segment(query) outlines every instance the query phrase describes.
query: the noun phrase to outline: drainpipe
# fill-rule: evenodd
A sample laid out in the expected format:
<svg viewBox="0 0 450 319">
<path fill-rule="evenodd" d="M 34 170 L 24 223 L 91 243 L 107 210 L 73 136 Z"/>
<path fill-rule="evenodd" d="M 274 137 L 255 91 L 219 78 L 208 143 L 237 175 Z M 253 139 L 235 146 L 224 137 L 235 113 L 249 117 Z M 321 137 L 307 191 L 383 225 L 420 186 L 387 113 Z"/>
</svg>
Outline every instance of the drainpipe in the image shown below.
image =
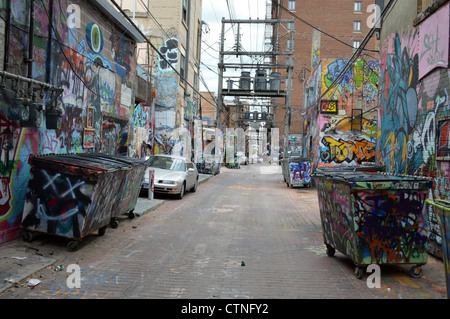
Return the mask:
<svg viewBox="0 0 450 319">
<path fill-rule="evenodd" d="M 5 47 L 4 54 L 4 61 L 3 70 L 7 70 L 9 66 L 9 53 L 10 37 L 10 33 L 11 13 L 11 0 L 7 0 L 6 3 L 6 14 L 7 16 L 5 24 L 5 44 L 4 49 Z"/>
<path fill-rule="evenodd" d="M 188 4 L 187 21 L 188 28 L 187 31 L 187 37 L 186 52 L 185 78 L 186 82 L 188 82 L 189 68 L 189 63 L 190 57 L 189 59 L 190 53 L 190 28 L 191 22 L 190 24 L 191 18 L 191 0 L 188 0 Z"/>
<path fill-rule="evenodd" d="M 48 31 L 48 40 L 46 52 L 45 73 L 45 81 L 46 83 L 50 83 L 51 75 L 51 67 L 52 45 L 52 40 L 53 18 L 53 6 L 54 2 L 53 0 L 49 0 L 49 4 Z"/>
<path fill-rule="evenodd" d="M 191 0 L 188 0 L 187 22 L 188 26 L 187 33 L 186 56 L 185 65 L 185 82 L 189 82 L 188 78 L 189 74 L 189 68 L 190 62 L 189 64 L 190 58 L 190 43 L 191 17 Z M 189 128 L 192 132 L 191 124 L 191 120 L 189 120 Z M 184 96 L 186 102 L 186 91 L 187 87 L 185 85 L 185 91 Z M 191 139 L 191 148 L 192 146 L 192 137 Z M 192 105 L 191 107 L 191 113 L 192 111 Z"/>
<path fill-rule="evenodd" d="M 30 0 L 30 16 L 29 31 L 28 52 L 28 57 L 26 61 L 28 64 L 28 71 L 27 76 L 29 79 L 33 79 L 33 58 L 34 36 L 34 0 Z M 31 83 L 28 83 L 28 94 L 29 98 L 31 98 L 33 91 L 33 87 Z"/>
</svg>

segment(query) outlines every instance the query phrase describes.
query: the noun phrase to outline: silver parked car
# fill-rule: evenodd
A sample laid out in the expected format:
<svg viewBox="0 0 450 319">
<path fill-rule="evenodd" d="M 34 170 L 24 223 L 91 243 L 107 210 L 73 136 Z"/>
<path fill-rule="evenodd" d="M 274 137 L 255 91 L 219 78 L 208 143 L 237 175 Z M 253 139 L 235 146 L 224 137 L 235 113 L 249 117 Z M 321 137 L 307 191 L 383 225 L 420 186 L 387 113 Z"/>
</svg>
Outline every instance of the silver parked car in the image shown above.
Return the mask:
<svg viewBox="0 0 450 319">
<path fill-rule="evenodd" d="M 197 189 L 199 182 L 199 176 L 196 166 L 188 159 L 180 156 L 164 155 L 154 155 L 149 158 L 149 167 L 146 172 L 143 179 L 142 188 L 147 189 L 149 188 L 149 170 L 154 168 L 154 193 L 175 194 L 177 198 L 182 199 L 186 191 L 195 192 Z"/>
</svg>

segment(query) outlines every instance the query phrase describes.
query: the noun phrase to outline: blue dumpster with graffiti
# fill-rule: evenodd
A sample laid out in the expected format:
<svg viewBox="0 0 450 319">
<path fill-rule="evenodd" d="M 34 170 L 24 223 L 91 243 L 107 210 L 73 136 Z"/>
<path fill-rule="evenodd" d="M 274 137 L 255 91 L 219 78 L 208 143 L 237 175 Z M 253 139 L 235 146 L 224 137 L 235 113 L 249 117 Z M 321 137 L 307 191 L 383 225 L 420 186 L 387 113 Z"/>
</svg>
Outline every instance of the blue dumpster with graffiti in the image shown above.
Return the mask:
<svg viewBox="0 0 450 319">
<path fill-rule="evenodd" d="M 336 250 L 351 258 L 356 265 L 355 274 L 357 278 L 362 278 L 363 272 L 363 267 L 373 264 L 383 265 L 404 264 L 412 264 L 410 275 L 416 278 L 421 276 L 423 272 L 422 267 L 427 261 L 427 237 L 426 202 L 433 181 L 428 179 L 409 176 L 393 175 L 377 172 L 333 171 L 317 172 L 313 174 L 318 192 L 319 203 L 324 240 L 329 256 L 333 256 Z"/>
<path fill-rule="evenodd" d="M 195 165 L 197 165 L 197 169 L 199 173 L 209 174 L 216 175 L 220 173 L 220 163 L 218 163 L 213 155 L 205 154 L 203 154 L 201 160 Z"/>
<path fill-rule="evenodd" d="M 294 157 L 290 157 L 283 160 L 282 167 L 282 171 L 284 179 L 287 184 L 287 186 L 291 188 L 296 187 L 310 187 L 311 183 L 311 162 L 308 158 Z"/>
<path fill-rule="evenodd" d="M 30 156 L 29 161 L 31 168 L 21 225 L 23 230 L 23 239 L 29 242 L 35 233 L 43 233 L 72 239 L 67 246 L 69 250 L 75 250 L 83 238 L 96 231 L 101 235 L 105 234 L 106 229 L 115 213 L 120 208 L 120 201 L 124 198 L 128 176 L 131 169 L 130 164 L 98 156 L 76 155 L 48 155 L 44 156 Z"/>
</svg>

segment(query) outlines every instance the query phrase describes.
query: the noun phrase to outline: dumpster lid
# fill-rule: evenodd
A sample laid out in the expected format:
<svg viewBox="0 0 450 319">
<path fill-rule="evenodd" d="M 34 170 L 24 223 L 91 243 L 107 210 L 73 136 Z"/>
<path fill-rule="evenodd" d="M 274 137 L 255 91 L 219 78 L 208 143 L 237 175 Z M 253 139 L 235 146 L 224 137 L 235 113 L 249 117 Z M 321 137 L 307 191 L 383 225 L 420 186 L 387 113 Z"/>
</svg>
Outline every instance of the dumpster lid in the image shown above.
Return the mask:
<svg viewBox="0 0 450 319">
<path fill-rule="evenodd" d="M 143 158 L 139 159 L 140 158 L 133 158 L 125 156 L 110 155 L 106 154 L 98 153 L 86 153 L 84 154 L 78 154 L 82 157 L 92 158 L 96 158 L 111 161 L 115 161 L 119 163 L 130 165 L 146 165 L 149 161 Z"/>
<path fill-rule="evenodd" d="M 371 164 L 367 163 L 363 165 L 351 165 L 329 166 L 322 166 L 318 168 L 317 168 L 316 172 L 320 173 L 325 172 L 335 172 L 333 171 L 340 172 L 366 172 L 370 171 L 375 172 L 379 171 L 381 172 L 385 170 L 385 166 L 380 164 Z"/>
<path fill-rule="evenodd" d="M 350 172 L 351 171 L 343 172 L 332 171 L 321 174 L 321 175 L 326 178 L 339 180 L 345 182 L 353 183 L 362 182 L 390 182 L 394 183 L 399 182 L 418 182 L 425 183 L 424 186 L 433 183 L 430 179 L 422 177 L 407 175 L 394 174 L 375 172 L 364 172 L 360 171 Z"/>
<path fill-rule="evenodd" d="M 67 157 L 72 158 L 77 161 L 88 163 L 94 163 L 108 169 L 109 171 L 114 170 L 130 169 L 131 165 L 126 163 L 114 160 L 110 158 L 100 157 L 99 156 L 82 154 L 78 154 L 73 156 L 69 156 Z"/>
<path fill-rule="evenodd" d="M 114 163 L 106 161 L 102 161 L 93 157 L 82 156 L 73 154 L 50 154 L 48 155 L 44 155 L 36 156 L 30 155 L 29 160 L 29 164 L 36 167 L 51 168 L 49 169 L 59 170 L 74 174 L 81 174 L 92 175 L 119 170 L 124 168 L 124 165 L 119 163 Z"/>
<path fill-rule="evenodd" d="M 289 157 L 285 159 L 289 162 L 310 162 L 312 161 L 308 158 L 297 156 L 292 156 L 294 157 Z"/>
</svg>

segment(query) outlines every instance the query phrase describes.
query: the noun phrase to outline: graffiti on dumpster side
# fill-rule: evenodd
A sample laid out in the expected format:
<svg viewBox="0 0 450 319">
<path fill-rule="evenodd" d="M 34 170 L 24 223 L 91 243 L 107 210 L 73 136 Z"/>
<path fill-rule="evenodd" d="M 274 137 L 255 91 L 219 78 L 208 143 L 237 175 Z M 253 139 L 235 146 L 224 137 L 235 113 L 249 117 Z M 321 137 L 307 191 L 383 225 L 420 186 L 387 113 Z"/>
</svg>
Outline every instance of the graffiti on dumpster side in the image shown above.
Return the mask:
<svg viewBox="0 0 450 319">
<path fill-rule="evenodd" d="M 120 209 L 120 205 L 119 201 L 121 198 L 123 183 L 125 176 L 125 171 L 117 171 L 112 173 L 99 175 L 96 185 L 96 190 L 92 197 L 92 203 L 89 212 L 91 213 L 86 217 L 85 228 L 83 235 L 87 234 L 109 224 L 111 215 L 118 216 L 118 210 Z"/>
<path fill-rule="evenodd" d="M 328 244 L 360 264 L 407 263 L 421 263 L 426 262 L 421 255 L 426 252 L 427 242 L 427 223 L 424 216 L 425 204 L 428 194 L 420 191 L 410 190 L 373 190 L 350 192 L 350 188 L 341 184 L 325 180 L 318 180 L 317 185 L 324 240 Z"/>
<path fill-rule="evenodd" d="M 78 238 L 80 237 L 84 219 L 88 211 L 91 200 L 91 195 L 93 190 L 93 186 L 88 180 L 55 171 L 43 169 L 32 169 L 29 182 L 22 222 L 22 227 L 29 230 L 37 231 L 69 237 Z"/>
<path fill-rule="evenodd" d="M 349 256 L 353 256 L 354 251 L 352 233 L 353 225 L 349 205 L 350 201 L 347 194 L 342 187 L 338 187 L 329 181 L 322 180 L 317 182 L 317 187 L 319 198 L 319 204 L 323 229 L 323 234 L 326 244 L 332 244 L 334 248 Z"/>
<path fill-rule="evenodd" d="M 145 172 L 145 166 L 140 166 L 142 167 L 136 168 L 131 171 L 126 175 L 125 180 L 121 188 L 123 190 L 122 194 L 122 198 L 120 201 L 120 209 L 119 214 L 123 214 L 128 212 L 134 209 L 134 205 L 139 195 L 139 191 L 141 187 L 142 178 Z"/>
<path fill-rule="evenodd" d="M 307 184 L 311 182 L 311 176 L 310 178 L 311 170 L 311 162 L 303 162 L 297 163 L 291 162 L 293 163 L 289 163 L 289 167 L 290 179 L 292 184 L 299 183 L 303 183 Z"/>
<path fill-rule="evenodd" d="M 354 207 L 355 233 L 358 239 L 358 251 L 356 255 L 361 263 L 369 264 L 374 263 L 382 264 L 387 263 L 422 263 L 427 260 L 421 255 L 426 252 L 427 240 L 427 228 L 424 214 L 425 204 L 428 194 L 418 191 L 400 190 L 396 191 L 372 190 L 353 193 Z"/>
</svg>

